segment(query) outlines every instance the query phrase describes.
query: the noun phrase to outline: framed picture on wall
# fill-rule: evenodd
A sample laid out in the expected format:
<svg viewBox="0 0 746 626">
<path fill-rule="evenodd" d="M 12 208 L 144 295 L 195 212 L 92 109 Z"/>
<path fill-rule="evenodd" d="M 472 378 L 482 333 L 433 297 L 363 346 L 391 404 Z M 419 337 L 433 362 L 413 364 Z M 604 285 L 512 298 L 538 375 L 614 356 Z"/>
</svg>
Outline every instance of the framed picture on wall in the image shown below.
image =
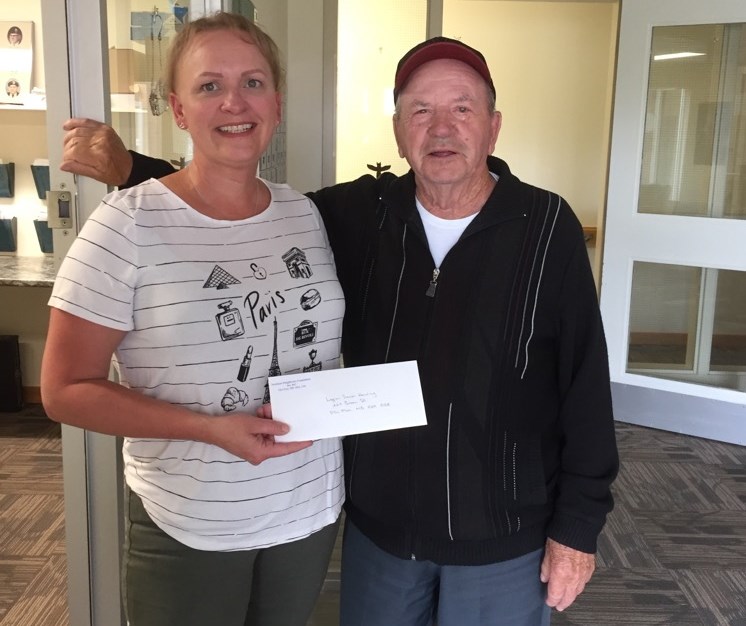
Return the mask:
<svg viewBox="0 0 746 626">
<path fill-rule="evenodd" d="M 31 91 L 32 85 L 31 81 L 33 64 L 33 21 L 0 21 L 0 103 L 11 104 L 22 104 L 26 95 Z"/>
</svg>

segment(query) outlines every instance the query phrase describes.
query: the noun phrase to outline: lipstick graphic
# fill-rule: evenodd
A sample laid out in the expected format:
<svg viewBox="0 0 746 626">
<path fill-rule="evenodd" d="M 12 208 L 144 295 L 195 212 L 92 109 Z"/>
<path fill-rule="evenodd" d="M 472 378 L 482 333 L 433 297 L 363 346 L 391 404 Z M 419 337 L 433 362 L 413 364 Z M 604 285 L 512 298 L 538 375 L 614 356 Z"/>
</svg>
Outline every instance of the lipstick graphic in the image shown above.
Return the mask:
<svg viewBox="0 0 746 626">
<path fill-rule="evenodd" d="M 237 380 L 244 382 L 247 380 L 251 363 L 253 351 L 253 345 L 249 345 L 244 357 L 241 363 L 238 374 Z"/>
</svg>

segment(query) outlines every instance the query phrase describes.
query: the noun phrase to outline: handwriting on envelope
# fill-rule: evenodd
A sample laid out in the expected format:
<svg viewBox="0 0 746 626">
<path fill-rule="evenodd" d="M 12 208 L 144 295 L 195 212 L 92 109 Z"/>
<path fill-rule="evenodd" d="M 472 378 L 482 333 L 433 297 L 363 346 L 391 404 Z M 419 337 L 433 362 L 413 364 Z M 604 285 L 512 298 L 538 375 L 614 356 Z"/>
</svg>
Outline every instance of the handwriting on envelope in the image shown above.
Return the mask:
<svg viewBox="0 0 746 626">
<path fill-rule="evenodd" d="M 311 440 L 359 433 L 426 425 L 426 419 L 416 361 L 396 363 L 357 367 L 273 377 L 269 379 L 270 394 L 274 418 L 289 424 L 292 430 L 286 435 L 275 438 L 281 441 Z"/>
</svg>

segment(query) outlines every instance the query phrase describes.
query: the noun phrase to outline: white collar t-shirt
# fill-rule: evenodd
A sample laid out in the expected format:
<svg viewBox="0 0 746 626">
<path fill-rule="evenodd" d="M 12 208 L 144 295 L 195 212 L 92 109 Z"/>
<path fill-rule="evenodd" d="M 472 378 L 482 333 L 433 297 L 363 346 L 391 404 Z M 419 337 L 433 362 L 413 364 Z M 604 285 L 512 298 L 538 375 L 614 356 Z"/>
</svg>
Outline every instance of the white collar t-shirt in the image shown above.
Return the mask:
<svg viewBox="0 0 746 626">
<path fill-rule="evenodd" d="M 415 197 L 417 209 L 421 218 L 427 238 L 431 254 L 436 268 L 440 268 L 443 260 L 447 254 L 479 212 L 462 218 L 454 219 L 444 219 L 431 214 L 420 202 L 419 198 Z M 499 177 L 490 171 L 491 176 L 497 181 Z"/>
</svg>

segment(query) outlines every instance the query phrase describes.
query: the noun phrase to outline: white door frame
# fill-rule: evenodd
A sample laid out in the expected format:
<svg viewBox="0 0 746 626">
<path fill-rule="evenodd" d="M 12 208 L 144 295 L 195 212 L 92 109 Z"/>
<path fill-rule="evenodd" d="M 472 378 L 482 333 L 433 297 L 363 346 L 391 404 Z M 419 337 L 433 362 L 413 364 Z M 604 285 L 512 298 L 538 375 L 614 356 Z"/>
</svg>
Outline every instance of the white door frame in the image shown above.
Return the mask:
<svg viewBox="0 0 746 626">
<path fill-rule="evenodd" d="M 746 259 L 742 253 L 746 220 L 637 214 L 636 209 L 638 201 L 652 31 L 653 26 L 746 22 L 746 4 L 741 0 L 711 0 L 705 3 L 695 0 L 622 0 L 620 26 L 601 292 L 601 307 L 607 333 L 616 419 L 746 445 L 746 394 L 733 390 L 661 379 L 626 372 L 632 268 L 634 260 L 746 271 Z M 692 232 L 700 233 L 702 240 L 683 249 L 682 242 L 692 242 Z"/>
<path fill-rule="evenodd" d="M 68 578 L 68 605 L 71 624 L 77 626 L 125 624 L 120 600 L 119 575 L 122 516 L 120 445 L 115 438 L 63 425 L 62 436 L 66 542 Z M 74 228 L 54 231 L 54 249 L 58 262 L 65 255 L 82 224 L 108 190 L 106 186 L 91 179 L 74 177 L 59 170 L 62 151 L 62 122 L 71 116 L 108 120 L 106 103 L 109 97 L 108 69 L 103 66 L 106 51 L 105 4 L 104 0 L 41 0 L 45 57 L 44 61 L 47 105 L 47 136 L 51 189 L 68 189 L 76 196 Z"/>
</svg>

